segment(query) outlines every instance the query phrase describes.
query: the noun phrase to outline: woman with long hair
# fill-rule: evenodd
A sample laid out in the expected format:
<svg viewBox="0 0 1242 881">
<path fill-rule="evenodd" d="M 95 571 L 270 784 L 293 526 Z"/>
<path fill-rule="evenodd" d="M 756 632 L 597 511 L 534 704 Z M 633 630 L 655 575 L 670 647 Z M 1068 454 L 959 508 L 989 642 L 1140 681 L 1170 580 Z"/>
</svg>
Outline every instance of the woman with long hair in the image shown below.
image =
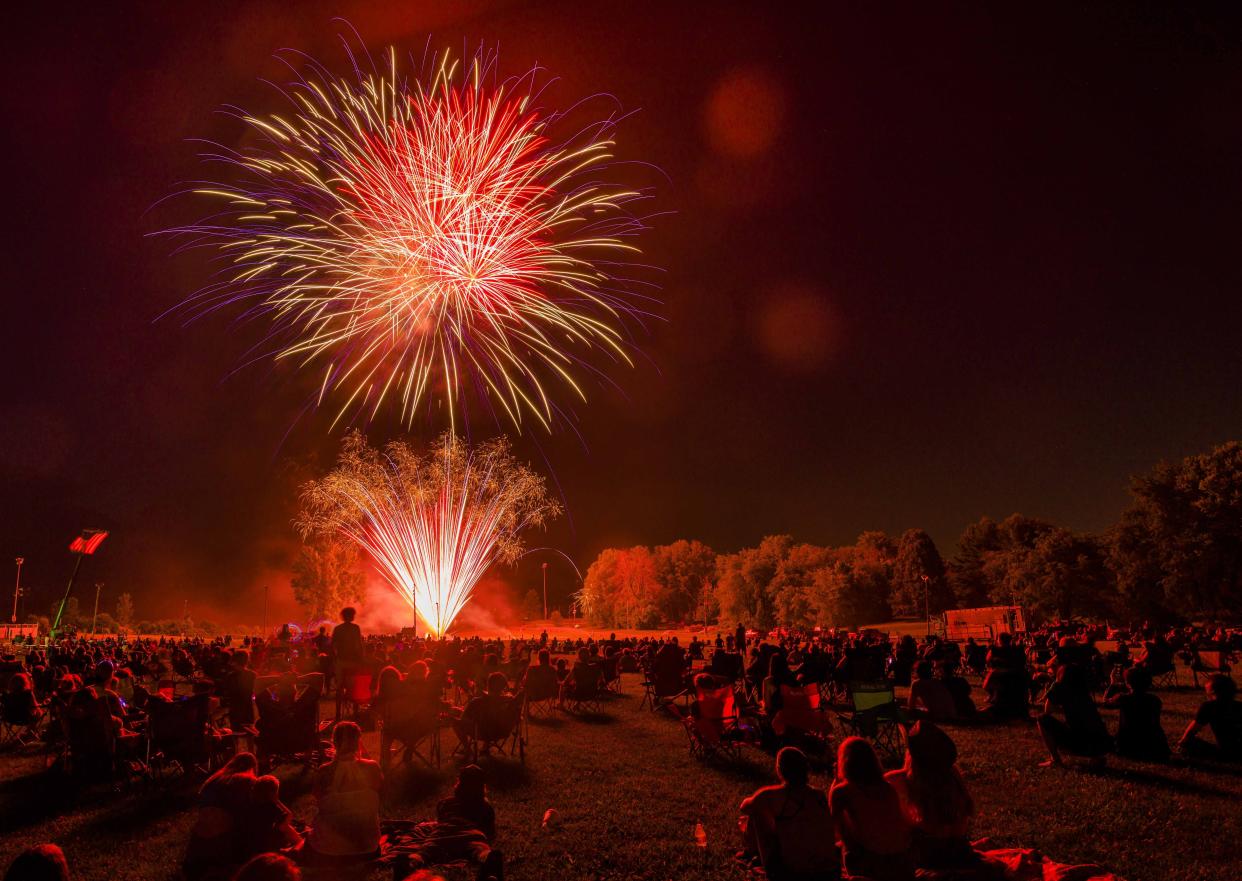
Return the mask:
<svg viewBox="0 0 1242 881">
<path fill-rule="evenodd" d="M 874 881 L 914 881 L 914 864 L 912 850 L 911 825 L 902 809 L 897 792 L 886 779 L 878 758 L 870 743 L 861 737 L 849 737 L 842 742 L 838 752 L 836 781 L 829 794 L 829 803 L 837 835 L 844 852 L 844 866 L 848 874 L 862 876 Z"/>
<path fill-rule="evenodd" d="M 333 732 L 335 755 L 332 761 L 320 768 L 316 773 L 313 790 L 319 809 L 307 838 L 308 857 L 312 863 L 347 864 L 369 859 L 378 853 L 380 832 L 379 823 L 379 792 L 383 779 L 379 764 L 361 755 L 361 729 L 353 722 L 345 721 L 338 723 Z"/>
<path fill-rule="evenodd" d="M 905 816 L 912 828 L 917 864 L 921 869 L 944 870 L 978 865 L 979 858 L 971 846 L 968 833 L 971 819 L 975 812 L 975 804 L 956 765 L 957 749 L 951 738 L 933 723 L 922 719 L 907 733 L 905 762 L 902 768 L 888 773 L 885 777 L 897 793 Z"/>
<path fill-rule="evenodd" d="M 257 780 L 258 761 L 253 753 L 243 752 L 237 754 L 205 781 L 199 792 L 198 812 L 188 845 L 183 865 L 186 875 L 192 878 L 199 877 L 214 868 L 236 865 L 242 855 L 242 820 L 248 808 L 252 789 Z"/>
</svg>

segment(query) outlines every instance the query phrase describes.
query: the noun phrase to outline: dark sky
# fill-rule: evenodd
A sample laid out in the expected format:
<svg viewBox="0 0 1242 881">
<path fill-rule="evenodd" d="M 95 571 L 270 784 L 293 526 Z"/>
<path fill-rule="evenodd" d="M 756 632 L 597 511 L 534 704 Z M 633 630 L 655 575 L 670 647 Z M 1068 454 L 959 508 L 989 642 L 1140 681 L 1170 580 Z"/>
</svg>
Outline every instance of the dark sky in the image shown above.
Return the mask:
<svg viewBox="0 0 1242 881">
<path fill-rule="evenodd" d="M 372 49 L 499 45 L 502 73 L 517 74 L 538 61 L 561 79 L 554 94 L 571 98 L 607 91 L 635 114 L 620 127 L 619 157 L 653 163 L 667 175 L 649 209 L 664 212 L 642 242 L 647 259 L 663 268 L 664 315 L 639 342 L 649 361 L 611 375 L 621 389 L 594 388 L 573 432 L 519 444 L 541 469 L 550 463 L 571 516 L 545 538 L 587 565 L 601 546 L 696 537 L 729 551 L 779 531 L 821 543 L 847 543 L 862 530 L 926 527 L 947 552 L 968 521 L 1020 511 L 1086 530 L 1105 529 L 1125 506 L 1128 475 L 1242 435 L 1238 221 L 1242 192 L 1242 13 L 1188 4 L 1039 4 L 1024 11 L 940 4 L 863 5 L 682 3 L 26 3 L 6 16 L 4 325 L 0 409 L 0 546 L 5 557 L 27 556 L 25 577 L 46 609 L 73 565 L 63 547 L 83 525 L 114 530 L 82 581 L 134 592 L 140 618 L 181 613 L 257 620 L 263 583 L 287 606 L 290 502 L 298 470 L 336 447 L 323 416 L 296 421 L 302 395 L 295 379 L 264 366 L 227 378 L 250 333 L 212 320 L 188 327 L 152 320 L 208 280 L 203 258 L 171 256 L 168 242 L 148 234 L 195 216 L 191 207 L 155 203 L 201 171 L 191 137 L 236 144 L 241 129 L 216 109 L 234 103 L 259 113 L 282 108 L 260 77 L 280 75 L 271 53 L 297 47 L 345 72 L 334 16 L 347 17 Z M 554 564 L 553 594 L 572 586 Z M 532 583 L 538 566 L 530 561 L 514 578 Z"/>
</svg>

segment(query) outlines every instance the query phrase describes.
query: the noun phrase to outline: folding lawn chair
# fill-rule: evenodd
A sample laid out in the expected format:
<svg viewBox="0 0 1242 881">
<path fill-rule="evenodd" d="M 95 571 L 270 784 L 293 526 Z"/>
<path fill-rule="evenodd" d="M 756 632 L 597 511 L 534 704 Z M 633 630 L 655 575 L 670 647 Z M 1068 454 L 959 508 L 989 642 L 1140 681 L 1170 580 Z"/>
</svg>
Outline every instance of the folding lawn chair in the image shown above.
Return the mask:
<svg viewBox="0 0 1242 881">
<path fill-rule="evenodd" d="M 732 682 L 710 688 L 696 686 L 696 696 L 689 709 L 681 718 L 687 734 L 691 756 L 700 759 L 707 759 L 720 756 L 735 761 L 740 758 L 743 737 L 738 725 L 738 715 L 735 690 Z"/>
<path fill-rule="evenodd" d="M 802 686 L 780 685 L 781 707 L 774 715 L 771 721 L 773 731 L 782 738 L 789 734 L 800 734 L 814 738 L 826 744 L 832 731 L 832 724 L 820 695 L 819 686 L 813 682 Z"/>
<path fill-rule="evenodd" d="M 1195 687 L 1200 688 L 1199 677 L 1203 676 L 1205 680 L 1214 674 L 1219 673 L 1231 675 L 1230 656 L 1228 652 L 1216 650 L 1196 650 L 1190 666 Z"/>
<path fill-rule="evenodd" d="M 393 745 L 399 745 L 403 750 L 403 760 L 407 762 L 416 757 L 429 767 L 439 768 L 441 764 L 440 719 L 439 707 L 435 704 L 416 700 L 411 696 L 402 695 L 388 702 L 380 720 L 380 744 L 381 766 L 387 769 Z"/>
<path fill-rule="evenodd" d="M 853 683 L 850 688 L 851 705 L 847 712 L 837 714 L 851 735 L 860 736 L 870 740 L 883 761 L 895 764 L 903 754 L 902 728 L 906 721 L 904 715 L 896 701 L 893 687 L 886 683 Z"/>
<path fill-rule="evenodd" d="M 662 707 L 672 706 L 678 698 L 687 697 L 691 694 L 685 687 L 682 675 L 679 671 L 668 671 L 661 674 L 649 673 L 643 683 L 644 693 L 643 698 L 639 705 L 640 709 L 645 705 L 653 712 Z"/>
<path fill-rule="evenodd" d="M 528 670 L 525 682 L 525 692 L 529 716 L 540 718 L 550 717 L 554 712 L 559 695 L 560 685 L 556 677 L 554 668 L 534 666 Z"/>
<path fill-rule="evenodd" d="M 41 711 L 37 704 L 33 708 L 18 702 L 19 696 L 5 691 L 0 697 L 0 749 L 15 747 L 24 747 L 39 740 L 42 723 L 47 718 L 47 714 Z"/>
<path fill-rule="evenodd" d="M 495 712 L 476 720 L 473 727 L 465 729 L 465 741 L 459 748 L 468 763 L 476 763 L 480 755 L 489 754 L 494 750 L 499 754 L 518 758 L 525 765 L 525 750 L 528 740 L 526 712 L 526 695 L 520 691 L 515 695 L 504 698 Z"/>
</svg>

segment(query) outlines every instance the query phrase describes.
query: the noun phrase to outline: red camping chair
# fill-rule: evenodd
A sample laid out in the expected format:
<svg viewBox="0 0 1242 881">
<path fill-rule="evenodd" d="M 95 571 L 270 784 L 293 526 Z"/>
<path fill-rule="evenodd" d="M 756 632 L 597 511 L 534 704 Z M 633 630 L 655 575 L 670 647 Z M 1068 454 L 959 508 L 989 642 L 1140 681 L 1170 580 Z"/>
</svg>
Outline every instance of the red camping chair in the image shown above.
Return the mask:
<svg viewBox="0 0 1242 881">
<path fill-rule="evenodd" d="M 818 684 L 810 683 L 803 686 L 780 685 L 781 709 L 776 712 L 772 720 L 773 731 L 782 738 L 789 732 L 805 734 L 827 742 L 832 729 L 832 724 L 822 705 Z"/>
<path fill-rule="evenodd" d="M 1229 675 L 1231 670 L 1229 653 L 1221 651 L 1197 650 L 1191 664 L 1192 677 L 1196 688 L 1200 687 L 1199 678 L 1202 674 L 1206 679 L 1212 675 L 1218 673 Z"/>
<path fill-rule="evenodd" d="M 372 675 L 365 671 L 350 673 L 343 677 L 338 691 L 337 720 L 341 718 L 342 709 L 347 705 L 351 708 L 351 716 L 356 717 L 361 709 L 370 703 L 372 699 Z"/>
<path fill-rule="evenodd" d="M 681 717 L 686 731 L 691 755 L 701 759 L 723 756 L 733 760 L 740 759 L 742 738 L 738 723 L 738 715 L 734 686 L 730 683 L 712 688 L 696 687 L 696 697 L 687 713 Z"/>
</svg>

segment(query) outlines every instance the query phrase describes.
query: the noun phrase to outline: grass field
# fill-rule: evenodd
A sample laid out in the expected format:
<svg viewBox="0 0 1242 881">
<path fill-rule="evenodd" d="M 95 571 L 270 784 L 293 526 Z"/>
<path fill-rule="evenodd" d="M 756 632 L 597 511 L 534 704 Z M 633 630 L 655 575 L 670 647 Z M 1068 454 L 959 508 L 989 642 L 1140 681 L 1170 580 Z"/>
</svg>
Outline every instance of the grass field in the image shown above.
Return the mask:
<svg viewBox="0 0 1242 881">
<path fill-rule="evenodd" d="M 734 817 L 739 799 L 770 779 L 770 757 L 756 751 L 738 768 L 704 767 L 689 757 L 680 725 L 668 716 L 640 710 L 637 677 L 628 676 L 625 695 L 612 700 L 598 718 L 565 716 L 532 725 L 527 762 L 490 761 L 493 795 L 511 879 L 739 879 L 743 875 L 730 861 L 738 842 Z M 1237 846 L 1242 837 L 1242 770 L 1149 765 L 1113 759 L 1104 771 L 1040 769 L 1041 750 L 1033 726 L 955 730 L 963 770 L 980 806 L 975 834 L 992 838 L 996 846 L 1033 846 L 1064 862 L 1099 862 L 1132 881 L 1214 881 L 1237 877 Z M 194 784 L 188 781 L 162 790 L 119 795 L 99 790 L 76 796 L 59 790 L 40 774 L 41 756 L 11 753 L 0 756 L 0 866 L 30 844 L 51 840 L 65 848 L 77 878 L 144 881 L 174 877 L 193 814 Z M 399 766 L 386 781 L 385 817 L 423 819 L 453 783 L 450 763 L 440 772 Z M 1169 735 L 1176 736 L 1199 701 L 1197 692 L 1163 692 Z M 285 769 L 285 798 L 301 818 L 311 816 L 305 782 L 294 769 Z M 694 846 L 692 828 L 701 819 L 709 833 L 706 852 Z M 556 808 L 561 821 L 551 829 L 540 829 L 547 808 Z"/>
</svg>

